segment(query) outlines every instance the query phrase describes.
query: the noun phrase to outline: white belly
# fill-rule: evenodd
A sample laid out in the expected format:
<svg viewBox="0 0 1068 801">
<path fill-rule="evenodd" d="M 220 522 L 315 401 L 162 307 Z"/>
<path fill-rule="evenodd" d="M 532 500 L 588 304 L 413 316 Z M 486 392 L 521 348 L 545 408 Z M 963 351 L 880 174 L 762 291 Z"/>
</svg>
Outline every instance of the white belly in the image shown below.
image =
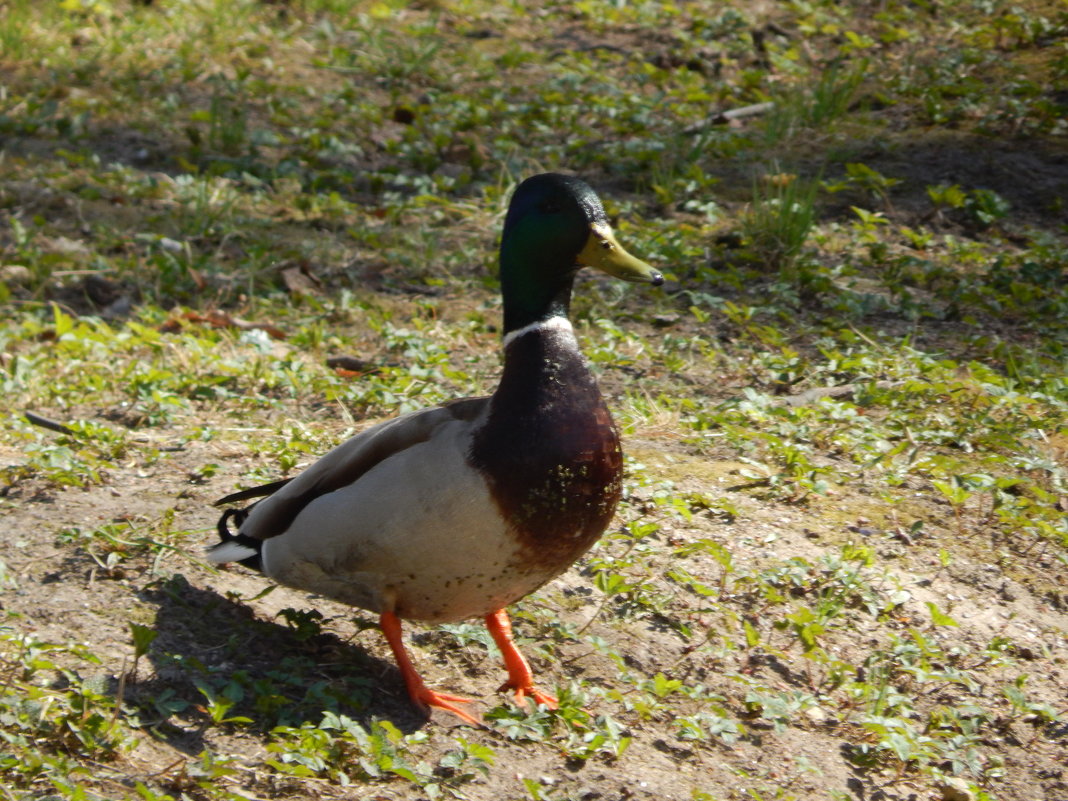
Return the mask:
<svg viewBox="0 0 1068 801">
<path fill-rule="evenodd" d="M 443 623 L 491 613 L 530 593 L 555 575 L 525 564 L 515 540 L 509 533 L 480 475 L 465 463 L 462 447 L 441 448 L 425 443 L 407 449 L 381 462 L 352 485 L 319 497 L 305 507 L 284 534 L 265 541 L 262 552 L 264 572 L 278 582 L 376 612 L 391 611 L 404 618 Z"/>
</svg>

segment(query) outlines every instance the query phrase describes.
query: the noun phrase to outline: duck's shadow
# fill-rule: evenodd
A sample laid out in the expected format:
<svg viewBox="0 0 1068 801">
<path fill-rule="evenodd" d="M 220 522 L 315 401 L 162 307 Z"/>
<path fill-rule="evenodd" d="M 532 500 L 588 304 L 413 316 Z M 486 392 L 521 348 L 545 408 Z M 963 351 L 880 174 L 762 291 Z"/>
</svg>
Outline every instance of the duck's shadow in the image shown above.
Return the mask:
<svg viewBox="0 0 1068 801">
<path fill-rule="evenodd" d="M 158 608 L 153 639 L 143 658 L 153 665 L 152 677 L 142 680 L 134 675 L 125 688 L 125 703 L 136 706 L 146 725 L 177 749 L 193 754 L 202 752 L 206 733 L 215 726 L 251 729 L 263 733 L 280 726 L 320 725 L 325 711 L 344 715 L 367 727 L 374 720 L 387 720 L 407 734 L 428 722 L 409 702 L 397 666 L 327 631 L 320 631 L 312 619 L 295 625 L 258 619 L 248 606 L 212 590 L 195 587 L 179 574 L 145 589 L 140 597 Z M 225 719 L 248 718 L 250 722 Z"/>
</svg>

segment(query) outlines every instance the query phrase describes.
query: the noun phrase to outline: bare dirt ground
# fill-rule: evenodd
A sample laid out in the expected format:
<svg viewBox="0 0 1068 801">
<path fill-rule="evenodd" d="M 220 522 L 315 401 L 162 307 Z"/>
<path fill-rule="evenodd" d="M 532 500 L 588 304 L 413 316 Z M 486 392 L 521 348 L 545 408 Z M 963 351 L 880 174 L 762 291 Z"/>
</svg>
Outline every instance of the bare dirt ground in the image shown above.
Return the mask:
<svg viewBox="0 0 1068 801">
<path fill-rule="evenodd" d="M 280 587 L 264 595 L 270 583 L 238 566 L 215 572 L 201 561 L 202 548 L 213 540 L 214 499 L 230 491 L 244 457 L 240 441 L 188 443 L 151 465 L 115 464 L 103 486 L 59 491 L 24 481 L 4 492 L 3 554 L 17 588 L 4 594 L 4 611 L 18 615 L 18 627 L 48 642 L 87 642 L 102 661 L 94 673 L 114 693 L 120 684 L 128 702 L 166 695 L 195 699 L 191 665 L 259 677 L 283 672 L 292 657 L 314 665 L 300 680 L 319 682 L 356 721 L 390 720 L 403 732 L 425 731 L 430 752 L 445 750 L 456 736 L 477 736 L 442 713 L 428 726 L 407 701 L 399 675 L 369 616 Z M 625 659 L 625 668 L 650 678 L 658 673 L 719 692 L 729 713 L 744 721 L 750 735 L 731 744 L 678 740 L 663 719 L 625 716 L 632 744 L 618 760 L 572 760 L 545 744 L 536 746 L 486 734 L 497 755 L 496 768 L 463 789 L 471 799 L 527 798 L 525 779 L 536 779 L 547 798 L 640 799 L 738 798 L 772 784 L 799 798 L 921 799 L 970 797 L 951 783 L 938 787 L 916 777 L 861 772 L 845 757 L 858 731 L 836 711 L 810 705 L 780 730 L 752 714 L 736 676 L 760 676 L 770 687 L 799 691 L 811 683 L 803 660 L 770 653 L 696 650 L 668 626 L 624 624 L 606 613 L 581 564 L 519 606 L 518 632 L 538 638 L 538 609 L 551 607 L 564 623 L 605 639 Z M 661 530 L 651 583 L 679 594 L 663 575 L 672 567 L 671 546 L 706 537 L 728 543 L 740 571 L 799 556 L 811 561 L 853 539 L 874 546 L 891 582 L 909 595 L 883 631 L 854 631 L 834 640 L 835 656 L 855 664 L 895 631 L 903 635 L 926 618 L 925 601 L 950 612 L 960 626 L 932 636 L 976 652 L 998 635 L 1012 640 L 1017 658 L 1026 665 L 1031 698 L 1063 707 L 1068 676 L 1068 603 L 1053 556 L 1036 552 L 1033 577 L 1008 577 L 974 530 L 946 567 L 927 543 L 912 543 L 878 500 L 850 490 L 814 500 L 806 507 L 770 503 L 735 490 L 738 517 L 729 522 L 711 512 Z M 205 749 L 239 754 L 240 780 L 226 779 L 242 797 L 365 799 L 369 790 L 281 777 L 261 767 L 271 736 L 209 726 L 203 706 L 194 704 L 141 738 L 138 747 L 105 770 L 119 788 L 133 777 L 149 777 L 173 791 L 181 788 L 190 761 Z M 1063 729 L 1040 732 L 1024 719 L 1007 719 L 987 751 L 1005 765 L 996 796 L 1007 801 L 1068 798 Z M 676 482 L 677 491 L 719 495 L 743 483 L 730 457 L 697 456 L 652 423 L 626 441 L 627 451 L 652 475 Z M 420 666 L 431 684 L 497 705 L 501 669 L 481 648 L 412 626 Z M 171 514 L 183 535 L 177 548 L 107 566 L 102 553 L 64 536 L 73 529 L 90 531 L 115 521 L 156 521 Z M 611 690 L 618 667 L 583 641 L 556 642 L 552 659 L 532 657 L 541 682 L 552 688 L 577 677 Z M 918 497 L 908 513 L 926 516 L 926 536 L 943 543 L 956 537 L 951 509 Z M 278 616 L 285 609 L 317 609 L 329 620 L 323 632 L 303 639 Z M 160 635 L 133 675 L 129 621 L 153 626 Z M 374 798 L 420 798 L 418 787 L 376 786 Z M 928 691 L 924 704 L 960 703 L 959 695 L 949 689 Z M 222 467 L 206 484 L 191 480 L 192 472 L 207 461 Z M 710 577 L 719 572 L 712 560 L 687 560 L 687 570 Z M 709 614 L 707 637 L 715 642 L 718 622 Z M 318 711 L 308 703 L 304 723 L 317 723 Z M 681 597 L 679 607 L 696 609 L 700 600 Z M 974 689 L 978 694 L 999 692 L 991 686 Z M 8 451 L 2 460 L 17 461 L 20 454 Z M 592 712 L 611 711 L 595 700 Z"/>
</svg>

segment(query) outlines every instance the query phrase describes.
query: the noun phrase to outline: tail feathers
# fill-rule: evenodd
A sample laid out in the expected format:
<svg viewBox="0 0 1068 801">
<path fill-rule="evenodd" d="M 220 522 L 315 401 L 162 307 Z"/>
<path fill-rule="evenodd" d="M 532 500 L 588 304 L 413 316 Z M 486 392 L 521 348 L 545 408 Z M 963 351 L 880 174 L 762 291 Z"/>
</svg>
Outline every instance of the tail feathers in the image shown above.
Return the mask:
<svg viewBox="0 0 1068 801">
<path fill-rule="evenodd" d="M 208 549 L 207 560 L 217 564 L 236 562 L 262 572 L 262 541 L 240 533 L 240 527 L 249 514 L 249 509 L 228 509 L 221 516 L 217 525 L 220 542 Z M 237 531 L 231 531 L 228 523 L 232 518 L 237 526 Z"/>
<path fill-rule="evenodd" d="M 235 540 L 226 542 L 220 543 L 210 548 L 207 555 L 208 561 L 218 564 L 233 562 L 240 562 L 260 555 L 255 548 L 242 544 Z"/>
<path fill-rule="evenodd" d="M 277 491 L 290 482 L 293 478 L 286 478 L 265 485 L 254 487 L 230 494 L 213 502 L 213 506 L 224 506 L 270 495 Z"/>
</svg>

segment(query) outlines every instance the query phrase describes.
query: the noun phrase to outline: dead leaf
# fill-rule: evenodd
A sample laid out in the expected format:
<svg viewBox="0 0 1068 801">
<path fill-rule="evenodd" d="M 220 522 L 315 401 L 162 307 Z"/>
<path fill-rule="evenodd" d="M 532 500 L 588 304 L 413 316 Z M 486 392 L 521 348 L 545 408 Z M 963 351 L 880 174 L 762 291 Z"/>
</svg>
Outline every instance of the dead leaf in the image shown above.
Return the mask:
<svg viewBox="0 0 1068 801">
<path fill-rule="evenodd" d="M 416 118 L 416 114 L 414 110 L 405 106 L 398 106 L 393 109 L 392 117 L 393 121 L 402 124 L 409 125 L 413 124 Z"/>
<path fill-rule="evenodd" d="M 344 370 L 355 372 L 366 372 L 375 368 L 371 362 L 352 356 L 341 355 L 327 358 L 326 362 L 328 366 L 335 369 Z"/>
<path fill-rule="evenodd" d="M 291 293 L 298 294 L 314 295 L 319 293 L 322 288 L 321 282 L 316 278 L 305 263 L 288 267 L 281 270 L 281 276 L 286 287 Z"/>
<path fill-rule="evenodd" d="M 198 291 L 204 291 L 207 286 L 207 281 L 199 271 L 190 267 L 188 270 L 188 274 L 193 281 Z"/>
<path fill-rule="evenodd" d="M 97 274 L 86 275 L 83 281 L 83 290 L 91 302 L 96 306 L 105 307 L 110 305 L 120 298 L 123 288 L 117 283 Z"/>
<path fill-rule="evenodd" d="M 328 367 L 332 368 L 339 377 L 348 378 L 356 378 L 379 369 L 376 365 L 368 361 L 355 357 L 342 355 L 340 356 L 329 357 L 326 361 Z"/>
<path fill-rule="evenodd" d="M 255 323 L 237 318 L 224 311 L 213 310 L 203 314 L 192 311 L 186 311 L 169 319 L 159 326 L 159 330 L 166 333 L 181 331 L 184 323 L 190 323 L 208 325 L 215 328 L 235 328 L 241 330 L 264 330 L 272 339 L 283 340 L 287 337 L 283 331 L 275 326 L 264 323 Z"/>
</svg>

